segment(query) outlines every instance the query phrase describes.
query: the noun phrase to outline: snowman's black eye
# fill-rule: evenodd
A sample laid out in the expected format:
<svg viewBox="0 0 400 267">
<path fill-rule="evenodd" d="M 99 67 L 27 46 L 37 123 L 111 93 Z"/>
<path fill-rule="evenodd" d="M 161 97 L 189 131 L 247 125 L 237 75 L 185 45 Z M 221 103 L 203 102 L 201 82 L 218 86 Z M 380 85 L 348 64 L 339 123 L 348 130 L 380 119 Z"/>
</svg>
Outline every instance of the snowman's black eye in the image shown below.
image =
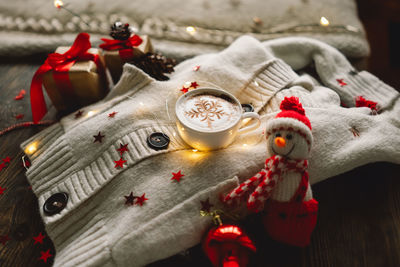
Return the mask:
<svg viewBox="0 0 400 267">
<path fill-rule="evenodd" d="M 275 136 L 276 137 L 281 137 L 281 134 L 280 133 L 276 133 Z"/>
<path fill-rule="evenodd" d="M 293 138 L 292 134 L 287 134 L 286 137 L 289 141 L 290 140 Z"/>
</svg>

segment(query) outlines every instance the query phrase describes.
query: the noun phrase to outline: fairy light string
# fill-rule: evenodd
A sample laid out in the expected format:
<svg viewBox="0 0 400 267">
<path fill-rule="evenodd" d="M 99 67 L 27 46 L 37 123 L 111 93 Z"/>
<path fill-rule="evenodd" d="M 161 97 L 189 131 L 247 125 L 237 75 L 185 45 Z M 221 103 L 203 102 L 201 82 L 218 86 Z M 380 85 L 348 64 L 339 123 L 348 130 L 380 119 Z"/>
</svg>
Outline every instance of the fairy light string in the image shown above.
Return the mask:
<svg viewBox="0 0 400 267">
<path fill-rule="evenodd" d="M 62 0 L 54 0 L 54 6 L 58 9 L 62 9 L 66 11 L 74 16 L 78 17 L 79 19 L 89 27 L 91 26 L 77 13 L 71 10 L 66 7 L 65 6 Z"/>
</svg>

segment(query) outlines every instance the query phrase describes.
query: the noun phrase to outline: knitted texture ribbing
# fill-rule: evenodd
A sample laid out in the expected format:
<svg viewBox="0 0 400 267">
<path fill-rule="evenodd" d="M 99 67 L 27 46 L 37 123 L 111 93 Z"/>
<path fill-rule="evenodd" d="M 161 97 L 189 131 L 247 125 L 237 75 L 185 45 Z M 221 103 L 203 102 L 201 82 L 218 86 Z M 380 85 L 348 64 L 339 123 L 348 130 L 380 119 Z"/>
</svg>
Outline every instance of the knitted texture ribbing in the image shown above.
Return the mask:
<svg viewBox="0 0 400 267">
<path fill-rule="evenodd" d="M 32 143 L 38 148 L 30 157 L 33 166 L 26 173 L 38 200 L 40 209 L 51 195 L 64 191 L 70 195 L 66 208 L 54 216 L 47 216 L 40 210 L 48 233 L 54 242 L 57 253 L 54 266 L 141 266 L 172 255 L 197 244 L 211 223 L 211 219 L 200 217 L 201 201 L 209 200 L 215 209 L 227 209 L 219 200 L 221 193 L 227 193 L 263 167 L 264 160 L 268 157 L 263 131 L 268 120 L 278 114 L 280 101 L 286 96 L 296 96 L 303 105 L 313 127 L 314 144 L 310 152 L 309 165 L 310 182 L 314 183 L 369 162 L 383 160 L 400 163 L 400 114 L 399 93 L 367 72 L 350 75 L 351 65 L 336 49 L 314 40 L 294 38 L 275 41 L 283 43 L 262 43 L 250 37 L 242 37 L 221 53 L 200 56 L 179 64 L 168 82 L 155 81 L 134 66 L 126 64 L 121 79 L 105 100 L 83 109 L 83 117 L 77 118 L 72 114 L 22 144 L 24 150 Z M 195 81 L 202 86 L 215 86 L 229 91 L 243 103 L 251 103 L 262 118 L 262 126 L 253 132 L 239 136 L 235 142 L 226 149 L 205 153 L 192 151 L 177 134 L 173 111 L 176 100 L 182 94 L 180 90 L 187 81 Z M 284 62 L 273 55 L 280 56 L 296 69 L 310 63 L 313 55 L 320 80 L 332 88 L 320 86 L 309 77 L 299 76 Z M 379 104 L 380 115 L 370 115 L 370 108 L 340 108 L 340 96 L 351 107 L 353 97 L 360 95 Z M 147 145 L 147 138 L 157 131 L 169 136 L 170 144 L 166 150 L 154 150 Z M 144 205 L 125 206 L 125 197 L 131 192 L 138 196 L 144 193 L 148 199 Z M 119 147 L 125 143 L 129 149 L 124 155 L 126 162 L 122 168 L 115 168 L 115 161 L 120 159 Z M 180 171 L 185 175 L 179 183 L 171 180 L 172 174 Z M 93 136 L 100 131 L 105 136 L 102 143 L 93 143 Z M 348 84 L 343 88 L 336 79 L 341 79 Z M 118 113 L 113 117 L 107 116 L 114 111 Z M 353 134 L 353 129 L 359 132 L 358 137 Z M 201 66 L 197 72 L 192 69 L 196 66 Z M 389 138 L 391 143 L 383 142 Z"/>
<path fill-rule="evenodd" d="M 186 1 L 172 0 L 167 2 L 159 0 L 141 0 L 137 1 L 117 0 L 113 1 L 99 0 L 88 2 L 77 0 L 69 0 L 64 6 L 80 15 L 82 20 L 63 9 L 54 8 L 52 1 L 45 0 L 0 2 L 0 55 L 22 56 L 40 52 L 53 52 L 56 47 L 70 44 L 78 32 L 89 32 L 92 36 L 93 45 L 98 45 L 101 37 L 108 35 L 110 24 L 118 20 L 131 25 L 137 33 L 149 35 L 154 41 L 155 47 L 164 54 L 179 59 L 187 58 L 195 55 L 219 51 L 231 43 L 242 34 L 251 32 L 253 36 L 260 40 L 296 35 L 312 37 L 329 43 L 351 57 L 365 57 L 370 52 L 362 25 L 358 18 L 355 1 L 345 0 L 318 0 L 298 1 L 287 0 L 281 1 L 276 0 L 267 2 L 254 0 L 241 1 L 201 2 L 194 0 Z M 319 22 L 322 15 L 330 19 L 332 27 L 322 27 Z M 187 26 L 194 26 L 197 32 L 187 32 Z"/>
</svg>

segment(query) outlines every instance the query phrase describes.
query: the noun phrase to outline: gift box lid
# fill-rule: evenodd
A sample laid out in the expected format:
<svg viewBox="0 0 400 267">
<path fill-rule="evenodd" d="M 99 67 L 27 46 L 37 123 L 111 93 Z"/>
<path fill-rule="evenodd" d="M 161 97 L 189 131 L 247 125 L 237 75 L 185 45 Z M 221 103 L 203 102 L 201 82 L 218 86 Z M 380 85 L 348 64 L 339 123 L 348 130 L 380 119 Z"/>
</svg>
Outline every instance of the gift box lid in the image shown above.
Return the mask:
<svg viewBox="0 0 400 267">
<path fill-rule="evenodd" d="M 71 67 L 69 71 L 72 72 L 95 72 L 97 71 L 97 67 L 94 61 L 90 60 L 87 60 L 83 61 L 78 61 Z M 55 52 L 61 54 L 65 53 L 71 47 L 64 46 L 60 46 L 62 47 L 58 47 Z M 90 48 L 87 53 L 96 54 L 100 56 L 101 56 L 100 49 L 96 48 Z"/>
</svg>

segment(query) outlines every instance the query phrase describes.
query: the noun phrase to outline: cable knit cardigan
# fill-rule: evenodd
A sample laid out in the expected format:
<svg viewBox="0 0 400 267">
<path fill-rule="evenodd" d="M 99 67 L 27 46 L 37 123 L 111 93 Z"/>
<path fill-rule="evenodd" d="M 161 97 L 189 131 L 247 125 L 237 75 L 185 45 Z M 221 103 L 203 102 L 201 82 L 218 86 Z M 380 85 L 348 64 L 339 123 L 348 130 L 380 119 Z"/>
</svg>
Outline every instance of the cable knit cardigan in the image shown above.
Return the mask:
<svg viewBox="0 0 400 267">
<path fill-rule="evenodd" d="M 311 151 L 309 166 L 310 180 L 314 183 L 370 162 L 385 161 L 400 163 L 400 105 L 398 92 L 366 71 L 357 72 L 337 50 L 319 41 L 303 38 L 284 38 L 261 43 L 251 37 L 240 38 L 225 50 L 219 53 L 199 56 L 179 64 L 170 80 L 165 82 L 155 81 L 134 66 L 126 64 L 121 80 L 103 101 L 83 109 L 83 116 L 78 118 L 72 114 L 23 143 L 22 147 L 33 163 L 26 175 L 37 197 L 46 229 L 56 248 L 55 266 L 141 266 L 175 254 L 198 243 L 212 223 L 210 218 L 200 216 L 201 201 L 209 200 L 217 209 L 227 209 L 219 200 L 220 193 L 225 193 L 261 169 L 268 155 L 263 134 L 265 122 L 279 112 L 279 103 L 284 97 L 293 95 L 299 97 L 313 126 L 314 145 Z M 233 93 L 242 103 L 251 103 L 262 117 L 263 125 L 257 130 L 239 137 L 228 148 L 211 152 L 194 152 L 182 141 L 177 133 L 173 113 L 175 101 L 182 94 L 180 90 L 187 81 L 195 81 L 202 86 L 214 85 Z M 59 192 L 68 194 L 65 208 L 55 215 L 44 214 L 42 207 L 50 197 Z M 169 136 L 171 142 L 166 150 L 154 150 L 147 145 L 147 137 L 156 131 Z M 354 108 L 357 95 L 379 103 L 379 115 L 372 115 L 368 107 Z M 294 72 L 308 66 L 313 62 L 319 77 L 300 76 Z M 125 205 L 125 197 L 131 194 L 148 198 L 143 205 Z M 123 167 L 114 167 L 121 156 L 117 150 L 121 144 L 128 144 Z M 179 169 L 184 176 L 179 182 L 170 179 Z M 92 138 L 99 133 L 105 136 L 100 144 Z M 27 149 L 32 143 L 37 147 L 35 151 Z M 114 117 L 107 115 L 117 111 Z M 349 108 L 340 107 L 341 102 Z M 194 66 L 201 66 L 196 72 Z"/>
</svg>

